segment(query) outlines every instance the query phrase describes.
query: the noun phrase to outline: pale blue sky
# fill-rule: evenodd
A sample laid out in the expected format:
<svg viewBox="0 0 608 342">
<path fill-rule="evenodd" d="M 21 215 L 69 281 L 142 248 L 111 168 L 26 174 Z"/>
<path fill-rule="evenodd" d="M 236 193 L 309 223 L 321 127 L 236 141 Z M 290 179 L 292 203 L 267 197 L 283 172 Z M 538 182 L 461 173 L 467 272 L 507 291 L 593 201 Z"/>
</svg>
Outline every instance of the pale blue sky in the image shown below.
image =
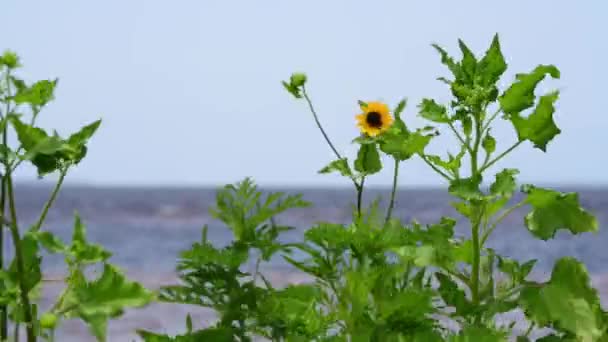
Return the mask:
<svg viewBox="0 0 608 342">
<path fill-rule="evenodd" d="M 261 185 L 349 185 L 339 176 L 318 175 L 316 171 L 333 159 L 303 102 L 294 100 L 279 84 L 294 71 L 305 71 L 309 76 L 308 88 L 328 132 L 339 149 L 352 158 L 357 150 L 349 143 L 357 133 L 353 118 L 358 112 L 357 100 L 384 100 L 394 105 L 404 96 L 410 100 L 404 116 L 413 127 L 421 124 L 415 107 L 424 96 L 448 100 L 449 90 L 434 78 L 448 75 L 430 44 L 436 42 L 457 55 L 457 38 L 463 38 L 478 55 L 484 52 L 496 31 L 500 34 L 503 50 L 510 67 L 502 82 L 506 86 L 516 72 L 527 72 L 538 64 L 556 64 L 562 72 L 561 80 L 545 83 L 540 90 L 562 89 L 555 121 L 564 131 L 550 144 L 546 155 L 527 144 L 498 167 L 520 167 L 522 181 L 547 183 L 608 184 L 608 113 L 605 108 L 608 53 L 607 38 L 608 1 L 523 0 L 511 1 L 356 1 L 352 0 L 268 1 L 201 0 L 197 1 L 45 1 L 4 0 L 0 9 L 0 49 L 16 50 L 25 66 L 21 74 L 28 80 L 59 77 L 56 100 L 42 114 L 40 123 L 66 134 L 100 117 L 105 121 L 90 144 L 90 154 L 68 177 L 73 182 L 140 185 L 153 184 L 204 185 L 232 182 L 251 175 Z M 417 159 L 403 165 L 401 185 L 442 185 L 442 180 Z M 515 139 L 511 126 L 505 123 L 494 131 L 502 149 Z M 454 147 L 447 134 L 433 144 L 430 151 L 441 152 Z M 374 185 L 390 185 L 390 167 L 368 181 Z M 35 175 L 31 168 L 20 172 L 20 181 Z"/>
</svg>

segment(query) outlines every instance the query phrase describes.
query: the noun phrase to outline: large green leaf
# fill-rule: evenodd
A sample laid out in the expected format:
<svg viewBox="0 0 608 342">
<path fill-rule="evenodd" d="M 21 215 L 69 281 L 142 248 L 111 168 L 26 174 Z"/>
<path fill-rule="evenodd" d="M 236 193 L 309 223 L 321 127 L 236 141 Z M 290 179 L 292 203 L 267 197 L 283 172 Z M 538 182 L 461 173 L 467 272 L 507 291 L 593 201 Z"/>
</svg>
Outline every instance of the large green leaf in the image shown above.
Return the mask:
<svg viewBox="0 0 608 342">
<path fill-rule="evenodd" d="M 571 257 L 564 257 L 557 261 L 552 272 L 551 278 L 548 283 L 530 285 L 522 291 L 520 300 L 527 316 L 541 327 L 551 325 L 555 328 L 575 334 L 579 341 L 597 341 L 599 337 L 603 335 L 608 326 L 604 317 L 597 291 L 592 287 L 588 274 L 583 264 Z"/>
<path fill-rule="evenodd" d="M 517 132 L 519 140 L 528 140 L 532 142 L 536 148 L 545 151 L 548 143 L 557 135 L 562 132 L 556 125 L 553 119 L 553 114 L 555 110 L 554 105 L 558 98 L 559 94 L 557 91 L 546 95 L 541 96 L 538 104 L 532 114 L 525 118 L 516 113 L 512 114 L 510 118 Z"/>
<path fill-rule="evenodd" d="M 421 130 L 418 130 L 414 132 L 407 132 L 399 134 L 387 134 L 383 136 L 380 145 L 380 149 L 385 153 L 400 161 L 406 160 L 417 154 L 422 154 L 432 138 L 432 135 L 427 134 L 423 134 Z"/>
<path fill-rule="evenodd" d="M 499 98 L 500 105 L 503 111 L 507 114 L 516 114 L 526 109 L 531 108 L 534 104 L 535 96 L 534 92 L 538 84 L 548 75 L 554 78 L 560 78 L 560 71 L 554 65 L 539 65 L 531 72 L 527 74 L 520 74 L 516 75 L 516 82 L 511 85 Z"/>
<path fill-rule="evenodd" d="M 552 238 L 559 229 L 566 229 L 575 234 L 586 232 L 597 232 L 598 228 L 598 223 L 596 218 L 580 206 L 577 193 L 561 193 L 557 191 L 530 186 L 525 186 L 523 190 L 527 193 L 526 202 L 531 205 L 532 209 L 525 217 L 525 223 L 529 231 L 538 238 L 545 240 Z"/>
<path fill-rule="evenodd" d="M 77 308 L 78 314 L 90 317 L 99 316 L 112 317 L 119 313 L 124 309 L 130 307 L 140 307 L 144 306 L 154 299 L 153 293 L 146 289 L 139 283 L 129 281 L 117 267 L 109 264 L 105 264 L 102 275 L 97 279 L 82 286 L 78 286 L 73 289 L 75 297 L 78 301 Z"/>
</svg>

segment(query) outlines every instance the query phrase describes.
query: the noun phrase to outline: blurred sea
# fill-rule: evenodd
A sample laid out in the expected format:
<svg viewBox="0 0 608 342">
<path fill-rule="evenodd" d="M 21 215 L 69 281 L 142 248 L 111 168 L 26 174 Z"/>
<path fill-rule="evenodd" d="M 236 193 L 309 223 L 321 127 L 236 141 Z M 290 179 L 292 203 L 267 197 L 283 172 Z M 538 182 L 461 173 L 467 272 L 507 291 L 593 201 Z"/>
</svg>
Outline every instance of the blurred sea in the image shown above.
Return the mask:
<svg viewBox="0 0 608 342">
<path fill-rule="evenodd" d="M 232 237 L 230 231 L 208 214 L 208 209 L 214 205 L 215 188 L 145 188 L 68 186 L 62 189 L 42 229 L 52 231 L 68 242 L 71 236 L 74 214 L 77 210 L 86 226 L 89 240 L 103 245 L 113 253 L 110 261 L 119 266 L 130 276 L 152 288 L 176 282 L 174 268 L 178 253 L 200 239 L 203 225 L 209 225 L 209 238 L 220 245 L 228 243 Z M 604 305 L 608 308 L 608 230 L 601 228 L 608 219 L 608 188 L 562 188 L 558 190 L 579 192 L 582 205 L 597 216 L 601 227 L 598 233 L 573 236 L 565 231 L 546 242 L 531 237 L 523 224 L 526 207 L 513 213 L 495 232 L 488 245 L 500 253 L 521 260 L 540 259 L 533 272 L 537 277 L 547 278 L 555 259 L 565 256 L 573 256 L 583 261 L 592 275 L 594 284 L 599 288 Z M 277 221 L 298 228 L 282 236 L 282 241 L 292 241 L 300 239 L 304 231 L 319 221 L 346 223 L 350 221 L 351 209 L 355 196 L 353 190 L 324 188 L 280 189 L 267 190 L 303 194 L 304 199 L 313 203 L 312 208 L 291 210 L 280 216 Z M 139 341 L 134 332 L 137 328 L 173 334 L 184 331 L 186 314 L 191 312 L 195 326 L 204 326 L 214 319 L 208 311 L 190 307 L 164 304 L 154 304 L 144 309 L 128 311 L 123 318 L 109 323 L 108 341 L 126 342 Z M 442 216 L 458 217 L 449 203 L 453 199 L 442 190 L 424 189 L 403 189 L 398 192 L 394 216 L 408 222 L 414 219 L 422 223 L 438 222 Z M 21 226 L 26 227 L 35 221 L 50 192 L 49 187 L 17 185 L 17 208 Z M 304 277 L 278 258 L 262 270 L 277 284 L 305 281 Z M 83 323 L 69 321 L 58 332 L 57 341 L 82 342 L 93 341 Z M 55 255 L 44 259 L 45 278 L 57 278 L 64 274 L 63 260 Z M 50 282 L 44 292 L 42 304 L 44 309 L 52 302 L 63 284 Z M 370 189 L 364 195 L 367 203 L 379 196 L 388 199 L 389 189 Z M 460 219 L 455 232 L 460 236 L 467 235 L 466 227 Z M 5 241 L 5 251 L 13 252 L 9 241 Z"/>
</svg>

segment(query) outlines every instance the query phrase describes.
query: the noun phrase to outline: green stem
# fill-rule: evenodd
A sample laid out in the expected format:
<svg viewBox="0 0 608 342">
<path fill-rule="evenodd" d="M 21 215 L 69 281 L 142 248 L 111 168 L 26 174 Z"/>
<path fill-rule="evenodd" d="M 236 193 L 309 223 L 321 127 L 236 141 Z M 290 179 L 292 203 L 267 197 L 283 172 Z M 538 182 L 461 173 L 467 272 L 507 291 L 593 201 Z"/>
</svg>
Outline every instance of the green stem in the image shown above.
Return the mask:
<svg viewBox="0 0 608 342">
<path fill-rule="evenodd" d="M 457 131 L 452 122 L 448 122 L 449 127 L 458 139 L 469 152 L 472 153 L 472 150 L 470 146 L 469 142 L 464 140 L 458 131 Z"/>
<path fill-rule="evenodd" d="M 399 164 L 399 160 L 395 158 L 394 167 L 393 180 L 390 201 L 387 211 L 386 217 L 385 220 L 385 226 L 387 225 L 392 215 L 393 208 L 394 208 L 396 192 L 398 178 Z"/>
<path fill-rule="evenodd" d="M 308 95 L 304 86 L 302 86 L 302 94 L 305 99 L 312 114 L 316 124 L 328 144 L 338 159 L 343 159 L 341 155 L 337 150 L 329 138 L 322 126 L 319 119 L 316 111 Z M 363 188 L 364 179 L 362 179 L 361 183 L 357 183 L 354 177 L 350 177 L 358 193 L 358 216 L 361 217 L 361 199 Z"/>
<path fill-rule="evenodd" d="M 510 213 L 526 204 L 526 200 L 522 200 L 522 201 L 504 211 L 496 220 L 492 225 L 490 228 L 485 231 L 484 230 L 483 236 L 481 241 L 482 245 L 484 244 L 492 233 L 497 227 Z"/>
<path fill-rule="evenodd" d="M 32 230 L 35 232 L 39 231 L 47 215 L 50 208 L 54 202 L 62 185 L 68 170 L 68 168 L 66 167 L 61 170 L 59 179 L 58 180 L 49 199 L 47 201 L 39 218 L 39 219 L 35 225 Z"/>
<path fill-rule="evenodd" d="M 365 180 L 365 176 L 363 176 L 360 183 L 358 185 L 355 181 L 355 185 L 357 190 L 357 215 L 358 219 L 360 219 L 362 214 L 362 198 L 364 187 Z"/>
<path fill-rule="evenodd" d="M 481 129 L 482 134 L 486 134 L 485 133 L 490 126 L 491 124 L 501 111 L 501 108 L 498 108 L 495 112 L 486 122 L 482 127 L 482 131 Z"/>
<path fill-rule="evenodd" d="M 473 255 L 472 276 L 471 283 L 472 301 L 474 305 L 479 305 L 479 290 L 480 256 L 479 223 L 478 219 L 476 223 L 475 221 L 472 228 Z"/>
<path fill-rule="evenodd" d="M 326 141 L 338 159 L 342 159 L 341 155 L 340 154 L 334 146 L 322 126 L 318 118 L 318 116 L 308 95 L 304 86 L 302 88 L 302 93 L 304 97 L 308 104 L 309 108 L 313 115 L 315 121 Z"/>
<path fill-rule="evenodd" d="M 9 205 L 11 216 L 11 228 L 12 238 L 14 246 L 16 263 L 18 272 L 17 275 L 19 283 L 21 300 L 23 306 L 26 326 L 27 338 L 27 342 L 35 342 L 36 338 L 34 328 L 33 320 L 29 298 L 29 292 L 26 287 L 25 270 L 24 259 L 18 226 L 14 192 L 13 187 L 12 176 L 9 172 L 6 176 L 7 178 L 7 185 Z"/>
<path fill-rule="evenodd" d="M 0 201 L 0 270 L 4 270 L 4 241 L 5 215 L 6 201 L 5 203 L 6 195 L 6 177 L 2 176 L 1 186 Z M 0 308 L 0 341 L 4 341 L 8 339 L 8 311 L 6 305 L 2 305 Z M 4 284 L 3 282 L 1 288 L 4 289 Z"/>
<path fill-rule="evenodd" d="M 480 170 L 480 172 L 483 172 L 508 154 L 509 153 L 519 146 L 524 140 L 520 140 L 495 158 L 491 161 L 484 164 Z"/>
<path fill-rule="evenodd" d="M 2 176 L 0 199 L 0 270 L 4 270 L 4 227 L 7 220 L 5 219 L 6 207 L 6 175 Z M 4 341 L 8 339 L 8 312 L 6 304 L 5 305 L 0 306 L 0 340 Z M 2 146 L 4 146 L 4 160 L 7 166 L 8 160 L 7 122 L 4 122 L 4 126 L 2 132 Z M 4 115 L 2 117 L 3 120 L 8 120 L 8 115 L 10 111 L 9 99 L 5 99 L 6 106 Z M 9 73 L 6 71 L 5 79 L 7 90 L 7 96 L 10 92 Z"/>
</svg>

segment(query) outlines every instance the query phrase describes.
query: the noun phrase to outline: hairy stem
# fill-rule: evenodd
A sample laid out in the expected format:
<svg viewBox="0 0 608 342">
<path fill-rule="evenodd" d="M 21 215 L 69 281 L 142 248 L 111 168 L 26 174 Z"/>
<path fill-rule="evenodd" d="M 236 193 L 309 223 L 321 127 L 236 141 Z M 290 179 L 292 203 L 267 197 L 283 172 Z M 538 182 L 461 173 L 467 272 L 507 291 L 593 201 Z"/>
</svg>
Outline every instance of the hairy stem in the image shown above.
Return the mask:
<svg viewBox="0 0 608 342">
<path fill-rule="evenodd" d="M 399 163 L 400 163 L 398 159 L 394 159 L 394 166 L 393 179 L 391 195 L 389 204 L 385 220 L 385 226 L 387 225 L 391 217 L 395 202 L 396 191 L 398 179 Z"/>
</svg>

